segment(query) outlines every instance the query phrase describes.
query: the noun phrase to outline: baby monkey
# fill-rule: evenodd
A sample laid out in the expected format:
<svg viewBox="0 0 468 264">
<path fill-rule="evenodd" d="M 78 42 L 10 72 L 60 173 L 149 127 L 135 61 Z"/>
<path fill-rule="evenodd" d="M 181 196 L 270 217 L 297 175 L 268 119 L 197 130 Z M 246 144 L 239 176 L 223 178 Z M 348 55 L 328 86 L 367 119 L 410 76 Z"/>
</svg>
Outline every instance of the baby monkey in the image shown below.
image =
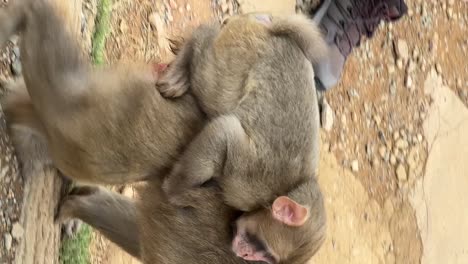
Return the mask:
<svg viewBox="0 0 468 264">
<path fill-rule="evenodd" d="M 160 78 L 157 87 L 165 97 L 178 97 L 190 89 L 210 120 L 203 130 L 189 145 L 165 182 L 163 187 L 172 203 L 182 206 L 190 206 L 191 198 L 207 183 L 214 179 L 221 186 L 225 203 L 246 213 L 236 222 L 236 230 L 232 245 L 234 252 L 246 260 L 274 263 L 304 263 L 318 250 L 324 238 L 325 230 L 325 214 L 322 195 L 315 179 L 318 156 L 318 109 L 312 64 L 326 53 L 326 47 L 318 27 L 304 16 L 277 17 L 261 14 L 248 14 L 230 18 L 221 25 L 200 26 L 187 41 L 165 75 Z"/>
</svg>

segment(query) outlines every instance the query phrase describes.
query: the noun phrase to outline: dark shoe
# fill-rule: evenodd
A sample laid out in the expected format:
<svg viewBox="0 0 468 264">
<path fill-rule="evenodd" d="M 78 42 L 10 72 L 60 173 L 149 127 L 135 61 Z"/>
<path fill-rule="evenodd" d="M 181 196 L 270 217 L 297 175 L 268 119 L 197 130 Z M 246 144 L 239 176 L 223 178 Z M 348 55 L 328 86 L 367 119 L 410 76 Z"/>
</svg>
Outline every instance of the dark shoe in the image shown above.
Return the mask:
<svg viewBox="0 0 468 264">
<path fill-rule="evenodd" d="M 322 61 L 314 66 L 316 76 L 322 84 L 325 89 L 329 89 L 338 83 L 346 58 L 355 46 L 359 46 L 362 34 L 371 37 L 381 20 L 393 22 L 397 20 L 407 13 L 407 7 L 403 0 L 330 0 L 323 1 L 324 8 L 319 8 L 317 12 L 313 14 L 314 20 L 318 22 L 324 33 L 326 42 L 330 45 L 330 51 L 328 59 Z M 322 11 L 326 8 L 326 12 Z"/>
</svg>

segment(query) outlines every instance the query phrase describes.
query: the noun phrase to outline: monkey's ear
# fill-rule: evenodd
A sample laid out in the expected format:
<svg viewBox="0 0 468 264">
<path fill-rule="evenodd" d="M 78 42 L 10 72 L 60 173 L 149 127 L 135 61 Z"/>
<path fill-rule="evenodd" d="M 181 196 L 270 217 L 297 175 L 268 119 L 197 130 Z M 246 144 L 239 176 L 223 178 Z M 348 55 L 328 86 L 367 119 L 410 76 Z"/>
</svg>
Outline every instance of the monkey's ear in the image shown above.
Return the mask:
<svg viewBox="0 0 468 264">
<path fill-rule="evenodd" d="M 279 221 L 289 226 L 299 227 L 303 225 L 307 220 L 309 216 L 309 209 L 299 204 L 293 200 L 286 196 L 281 196 L 276 198 L 272 206 L 272 213 L 274 218 Z"/>
</svg>

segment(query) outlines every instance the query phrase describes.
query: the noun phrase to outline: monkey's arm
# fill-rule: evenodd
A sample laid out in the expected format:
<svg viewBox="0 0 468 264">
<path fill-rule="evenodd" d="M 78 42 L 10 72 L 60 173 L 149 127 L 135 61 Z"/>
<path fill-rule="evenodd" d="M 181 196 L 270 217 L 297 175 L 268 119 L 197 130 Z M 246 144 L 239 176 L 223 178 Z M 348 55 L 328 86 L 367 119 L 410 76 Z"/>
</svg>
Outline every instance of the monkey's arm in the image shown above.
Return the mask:
<svg viewBox="0 0 468 264">
<path fill-rule="evenodd" d="M 238 166 L 230 165 L 237 169 L 229 173 L 232 175 L 224 175 L 223 167 L 228 163 L 242 163 L 244 159 L 250 150 L 249 139 L 237 117 L 233 116 L 221 116 L 210 122 L 192 142 L 185 151 L 180 160 L 174 167 L 171 173 L 163 184 L 163 188 L 168 195 L 171 203 L 182 206 L 186 206 L 192 191 L 196 191 L 201 185 L 214 177 L 237 177 L 234 174 L 242 173 Z"/>
<path fill-rule="evenodd" d="M 136 258 L 140 258 L 140 238 L 137 223 L 137 209 L 134 203 L 131 199 L 124 196 L 99 187 L 79 187 L 74 189 L 70 195 L 62 202 L 57 217 L 57 222 L 63 222 L 72 218 L 77 218 L 85 222 L 102 233 L 106 237 Z"/>
</svg>

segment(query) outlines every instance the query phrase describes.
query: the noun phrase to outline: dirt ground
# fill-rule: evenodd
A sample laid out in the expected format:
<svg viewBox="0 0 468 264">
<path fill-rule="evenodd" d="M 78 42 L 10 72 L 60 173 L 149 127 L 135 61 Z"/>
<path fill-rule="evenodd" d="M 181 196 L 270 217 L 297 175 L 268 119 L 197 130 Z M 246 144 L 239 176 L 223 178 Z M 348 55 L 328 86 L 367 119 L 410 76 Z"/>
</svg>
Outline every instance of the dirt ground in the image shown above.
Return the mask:
<svg viewBox="0 0 468 264">
<path fill-rule="evenodd" d="M 466 176 L 468 156 L 468 50 L 468 5 L 466 1 L 434 1 L 408 0 L 409 14 L 397 23 L 379 25 L 373 38 L 363 40 L 360 47 L 352 52 L 348 60 L 340 84 L 326 94 L 327 106 L 324 111 L 328 121 L 320 135 L 322 140 L 319 175 L 319 181 L 325 196 L 328 220 L 328 235 L 325 244 L 311 263 L 468 263 L 468 242 L 463 234 L 468 234 L 468 201 L 465 197 L 468 181 Z M 263 1 L 245 0 L 241 1 L 219 0 L 116 0 L 113 7 L 111 34 L 106 45 L 106 57 L 109 62 L 124 60 L 171 60 L 166 37 L 180 36 L 201 23 L 221 19 L 232 14 L 257 10 L 288 14 L 294 12 L 296 1 L 290 0 Z M 92 263 L 109 264 L 139 263 L 95 233 L 92 244 Z M 4 202 L 0 209 L 12 215 L 5 224 L 0 214 L 1 253 L 0 263 L 7 263 L 9 252 L 4 250 L 4 238 L 15 220 L 15 207 Z M 14 57 L 13 44 L 0 58 L 0 76 L 10 76 Z M 16 188 L 13 178 L 8 186 L 2 184 L 1 201 L 10 201 L 9 193 L 21 195 L 21 188 Z"/>
</svg>

